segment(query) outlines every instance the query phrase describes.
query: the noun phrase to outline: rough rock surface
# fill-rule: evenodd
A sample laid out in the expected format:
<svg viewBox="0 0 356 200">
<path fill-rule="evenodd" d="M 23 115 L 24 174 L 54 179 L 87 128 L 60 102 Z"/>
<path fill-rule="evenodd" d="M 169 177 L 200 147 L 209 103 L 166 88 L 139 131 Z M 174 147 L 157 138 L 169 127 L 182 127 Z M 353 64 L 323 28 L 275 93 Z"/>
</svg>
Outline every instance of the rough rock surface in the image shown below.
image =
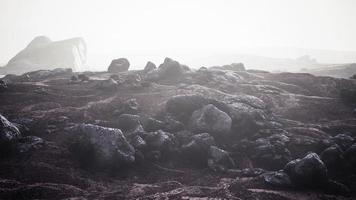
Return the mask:
<svg viewBox="0 0 356 200">
<path fill-rule="evenodd" d="M 355 80 L 319 77 L 304 73 L 271 73 L 255 70 L 246 70 L 230 68 L 202 68 L 197 71 L 171 59 L 166 59 L 160 67 L 149 71 L 139 70 L 122 73 L 94 72 L 79 73 L 64 69 L 33 71 L 20 76 L 8 75 L 3 78 L 0 93 L 0 112 L 5 119 L 1 118 L 1 135 L 5 132 L 16 137 L 0 148 L 2 155 L 0 161 L 0 199 L 176 199 L 202 198 L 221 199 L 355 199 L 356 191 L 356 143 L 356 124 L 354 96 Z M 218 117 L 213 121 L 202 120 L 204 129 L 194 130 L 191 125 L 197 116 Z M 215 134 L 220 131 L 228 134 Z"/>
</svg>

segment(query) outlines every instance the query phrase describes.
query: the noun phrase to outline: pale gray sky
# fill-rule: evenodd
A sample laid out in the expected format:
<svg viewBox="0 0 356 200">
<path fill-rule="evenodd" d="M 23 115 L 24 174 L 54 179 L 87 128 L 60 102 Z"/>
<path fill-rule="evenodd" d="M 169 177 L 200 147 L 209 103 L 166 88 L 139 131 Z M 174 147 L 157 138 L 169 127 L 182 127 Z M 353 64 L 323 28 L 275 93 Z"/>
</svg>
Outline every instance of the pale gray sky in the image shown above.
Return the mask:
<svg viewBox="0 0 356 200">
<path fill-rule="evenodd" d="M 152 60 L 170 55 L 185 54 L 192 56 L 219 53 L 234 53 L 245 48 L 254 48 L 270 46 L 276 47 L 292 47 L 356 51 L 356 0 L 350 0 L 140 0 L 12 0 L 0 0 L 0 63 L 5 63 L 15 54 L 22 49 L 37 35 L 45 35 L 54 40 L 58 40 L 80 36 L 86 40 L 89 50 L 89 65 L 105 65 L 114 57 L 123 57 L 147 59 L 151 56 Z"/>
</svg>

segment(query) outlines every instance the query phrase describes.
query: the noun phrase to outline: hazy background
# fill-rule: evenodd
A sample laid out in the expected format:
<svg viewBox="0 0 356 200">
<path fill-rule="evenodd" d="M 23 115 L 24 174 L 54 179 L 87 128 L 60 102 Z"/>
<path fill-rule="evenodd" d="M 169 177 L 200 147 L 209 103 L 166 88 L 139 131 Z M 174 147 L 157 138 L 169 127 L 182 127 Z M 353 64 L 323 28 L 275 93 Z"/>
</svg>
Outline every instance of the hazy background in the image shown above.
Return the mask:
<svg viewBox="0 0 356 200">
<path fill-rule="evenodd" d="M 149 60 L 160 64 L 167 55 L 193 67 L 199 67 L 204 64 L 211 65 L 221 62 L 239 61 L 235 54 L 255 55 L 278 58 L 294 58 L 308 53 L 322 63 L 339 63 L 356 62 L 356 0 L 350 0 L 203 0 L 152 0 L 148 1 L 126 0 L 0 0 L 0 64 L 6 64 L 8 60 L 27 45 L 35 36 L 45 35 L 54 40 L 59 40 L 75 37 L 82 37 L 86 40 L 88 47 L 88 60 L 87 65 L 92 69 L 105 69 L 113 58 L 126 57 L 130 60 L 131 64 L 140 68 Z"/>
</svg>

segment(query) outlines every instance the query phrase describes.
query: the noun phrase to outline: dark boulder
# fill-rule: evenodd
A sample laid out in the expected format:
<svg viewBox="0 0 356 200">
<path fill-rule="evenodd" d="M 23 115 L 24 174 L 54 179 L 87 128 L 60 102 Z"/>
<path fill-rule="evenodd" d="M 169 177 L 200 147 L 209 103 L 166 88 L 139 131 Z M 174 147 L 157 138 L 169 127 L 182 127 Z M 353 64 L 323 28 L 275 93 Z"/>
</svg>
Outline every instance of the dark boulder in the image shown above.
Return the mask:
<svg viewBox="0 0 356 200">
<path fill-rule="evenodd" d="M 338 173 L 342 172 L 343 162 L 343 150 L 337 145 L 333 145 L 324 150 L 320 155 L 321 160 L 322 160 L 327 167 L 328 169 L 329 174 L 340 174 Z"/>
<path fill-rule="evenodd" d="M 142 138 L 146 141 L 147 145 L 147 149 L 153 151 L 160 151 L 164 156 L 168 156 L 172 153 L 177 151 L 178 143 L 174 135 L 170 133 L 162 131 L 163 130 L 157 130 L 159 131 L 144 133 Z"/>
<path fill-rule="evenodd" d="M 216 171 L 226 171 L 226 170 L 235 166 L 235 164 L 233 160 L 230 156 L 230 153 L 226 151 L 215 146 L 210 146 L 209 150 L 208 167 L 213 170 Z"/>
<path fill-rule="evenodd" d="M 275 171 L 273 172 L 269 172 L 262 174 L 262 176 L 265 182 L 270 185 L 274 187 L 281 188 L 288 188 L 292 187 L 292 185 L 291 181 L 289 177 L 285 172 L 281 171 Z"/>
<path fill-rule="evenodd" d="M 115 115 L 127 114 L 131 114 L 135 115 L 140 111 L 139 106 L 139 105 L 136 99 L 128 99 L 119 106 L 119 108 L 114 111 Z"/>
<path fill-rule="evenodd" d="M 356 173 L 356 168 L 355 170 L 356 162 L 356 143 L 354 144 L 344 152 L 344 158 L 346 162 L 346 164 L 348 168 L 352 173 Z"/>
<path fill-rule="evenodd" d="M 220 110 L 212 104 L 208 104 L 200 109 L 193 112 L 193 113 L 190 120 L 190 126 L 193 132 L 206 132 L 214 134 L 221 134 L 226 135 L 230 132 L 232 123 L 232 121 L 228 114 Z"/>
<path fill-rule="evenodd" d="M 128 71 L 128 70 L 130 66 L 130 65 L 129 61 L 125 58 L 118 58 L 120 59 L 116 59 L 112 60 L 112 61 L 108 68 L 108 72 L 112 73 L 116 73 Z"/>
<path fill-rule="evenodd" d="M 133 163 L 135 160 L 135 149 L 129 144 L 121 130 L 114 128 L 110 128 L 89 124 L 79 124 L 69 129 L 72 133 L 72 138 L 70 142 L 71 144 L 69 149 L 78 160 L 83 167 L 88 167 L 100 165 L 107 166 L 114 166 L 120 167 L 127 164 Z"/>
<path fill-rule="evenodd" d="M 308 155 L 301 159 L 297 159 L 290 162 L 285 166 L 284 170 L 288 175 L 291 179 L 292 183 L 298 186 L 305 187 L 315 188 L 323 186 L 327 183 L 328 179 L 327 169 L 324 163 L 323 162 L 316 153 L 309 153 Z"/>
<path fill-rule="evenodd" d="M 191 137 L 191 141 L 189 143 L 185 144 L 182 146 L 182 150 L 183 156 L 189 160 L 189 162 L 193 162 L 193 163 L 198 165 L 199 166 L 206 166 L 209 153 L 210 146 L 214 146 L 215 142 L 214 138 L 207 133 L 200 133 L 202 134 L 198 134 Z"/>
<path fill-rule="evenodd" d="M 127 114 L 123 114 L 119 116 L 117 120 L 117 128 L 119 128 L 123 131 L 128 131 L 136 128 L 141 125 L 140 118 L 141 117 L 137 115 Z"/>
</svg>

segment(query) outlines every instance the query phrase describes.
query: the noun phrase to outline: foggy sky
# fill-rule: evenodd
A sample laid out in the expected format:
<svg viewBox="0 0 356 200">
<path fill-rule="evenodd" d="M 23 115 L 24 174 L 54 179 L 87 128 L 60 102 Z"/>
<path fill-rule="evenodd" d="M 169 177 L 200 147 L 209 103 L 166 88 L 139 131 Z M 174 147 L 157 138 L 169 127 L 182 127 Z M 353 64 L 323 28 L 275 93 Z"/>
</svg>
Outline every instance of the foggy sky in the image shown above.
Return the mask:
<svg viewBox="0 0 356 200">
<path fill-rule="evenodd" d="M 132 59 L 138 58 L 155 60 L 172 55 L 207 55 L 217 53 L 235 53 L 243 49 L 265 47 L 291 47 L 356 51 L 356 0 L 350 0 L 207 0 L 65 0 L 0 0 L 0 64 L 6 64 L 9 59 L 22 49 L 36 36 L 45 35 L 54 40 L 59 40 L 74 37 L 83 37 L 89 46 L 89 65 L 106 65 L 113 57 L 128 57 Z"/>
</svg>

